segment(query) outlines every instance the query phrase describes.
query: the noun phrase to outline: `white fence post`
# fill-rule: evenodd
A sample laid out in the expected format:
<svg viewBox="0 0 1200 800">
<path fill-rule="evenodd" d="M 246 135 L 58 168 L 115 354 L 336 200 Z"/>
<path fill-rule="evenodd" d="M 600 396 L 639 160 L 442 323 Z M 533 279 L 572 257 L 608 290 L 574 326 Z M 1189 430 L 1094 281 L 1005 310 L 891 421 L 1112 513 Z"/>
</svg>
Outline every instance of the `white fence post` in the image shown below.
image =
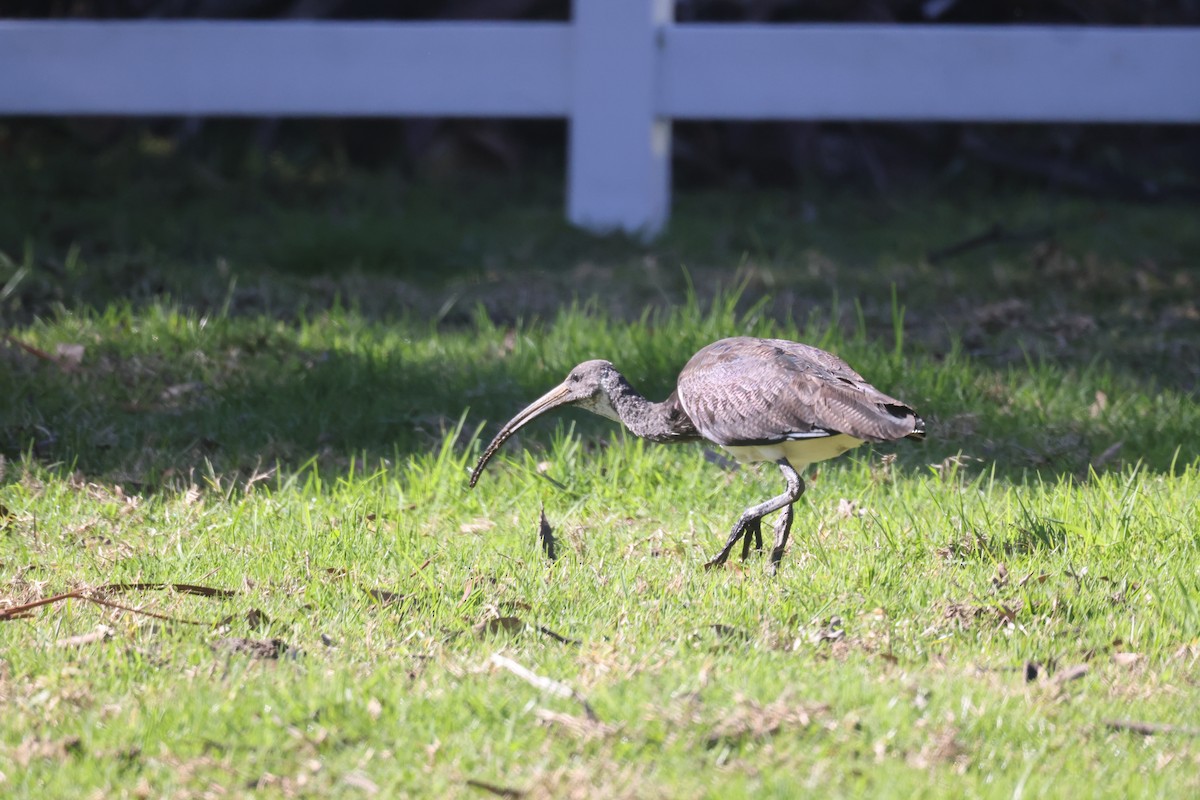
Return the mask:
<svg viewBox="0 0 1200 800">
<path fill-rule="evenodd" d="M 594 231 L 621 230 L 650 237 L 661 229 L 668 213 L 670 185 L 670 119 L 658 116 L 657 87 L 662 28 L 672 20 L 671 0 L 575 0 L 573 22 L 573 90 L 570 104 L 568 168 L 568 216 L 571 222 Z"/>
</svg>

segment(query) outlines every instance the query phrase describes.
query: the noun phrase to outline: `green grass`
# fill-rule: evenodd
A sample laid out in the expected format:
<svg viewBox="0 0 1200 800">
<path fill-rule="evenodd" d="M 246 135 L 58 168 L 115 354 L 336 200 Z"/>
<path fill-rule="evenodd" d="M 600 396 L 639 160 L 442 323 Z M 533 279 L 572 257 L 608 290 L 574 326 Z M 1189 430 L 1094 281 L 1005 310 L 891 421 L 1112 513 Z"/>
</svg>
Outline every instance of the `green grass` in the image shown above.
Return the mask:
<svg viewBox="0 0 1200 800">
<path fill-rule="evenodd" d="M 1103 221 L 1040 243 L 991 248 L 935 269 L 920 254 L 973 232 L 992 214 L 1022 226 L 1049 208 L 1044 199 L 1004 193 L 981 210 L 919 197 L 910 205 L 830 195 L 818 231 L 795 219 L 794 199 L 774 194 L 683 196 L 670 234 L 655 245 L 588 239 L 559 227 L 557 200 L 536 185 L 517 186 L 507 209 L 482 208 L 504 181 L 462 200 L 458 189 L 405 185 L 400 198 L 440 209 L 423 245 L 443 279 L 414 278 L 390 261 L 317 276 L 287 248 L 307 237 L 353 266 L 357 234 L 335 246 L 311 224 L 333 200 L 350 206 L 348 230 L 379 228 L 387 217 L 381 179 L 348 171 L 310 197 L 265 202 L 280 237 L 236 205 L 190 195 L 187 163 L 117 186 L 119 213 L 64 203 L 77 165 L 8 167 L 38 206 L 76 216 L 61 242 L 35 220 L 1 223 L 8 342 L 0 347 L 0 606 L 89 586 L 142 582 L 186 583 L 231 590 L 226 598 L 154 590 L 110 594 L 109 601 L 169 616 L 169 621 L 73 598 L 0 625 L 0 793 L 10 797 L 395 796 L 489 797 L 472 780 L 538 797 L 841 796 L 915 797 L 1190 796 L 1200 790 L 1200 509 L 1200 477 L 1194 209 L 1120 207 L 1058 198 L 1055 214 Z M 646 445 L 579 411 L 538 422 L 508 444 L 472 492 L 465 485 L 483 438 L 582 359 L 607 356 L 651 397 L 664 397 L 689 354 L 716 337 L 743 333 L 797 338 L 837 351 L 877 386 L 910 402 L 929 420 L 929 440 L 862 451 L 814 469 L 779 576 L 767 577 L 762 554 L 712 573 L 702 569 L 742 509 L 779 490 L 774 468 L 722 469 L 697 446 Z M 204 207 L 203 226 L 227 234 L 227 269 L 214 267 L 222 248 L 153 225 L 157 192 L 179 180 L 180 214 Z M 493 660 L 498 655 L 573 689 L 574 699 L 526 681 Z M 542 506 L 558 540 L 560 559 L 546 561 L 536 535 Z M 237 652 L 237 639 L 281 642 L 279 659 Z M 50 352 L 82 344 L 81 360 L 50 363 L 12 341 Z M 1108 725 L 1122 719 L 1177 727 L 1149 737 Z M 105 626 L 107 638 L 72 640 Z"/>
</svg>

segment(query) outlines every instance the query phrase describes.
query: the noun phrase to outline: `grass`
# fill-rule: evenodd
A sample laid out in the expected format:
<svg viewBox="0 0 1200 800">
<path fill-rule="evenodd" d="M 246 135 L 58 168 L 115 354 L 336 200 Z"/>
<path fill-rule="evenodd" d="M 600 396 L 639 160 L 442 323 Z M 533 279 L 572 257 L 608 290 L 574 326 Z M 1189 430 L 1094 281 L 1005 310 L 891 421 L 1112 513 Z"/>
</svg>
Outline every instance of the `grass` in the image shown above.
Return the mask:
<svg viewBox="0 0 1200 800">
<path fill-rule="evenodd" d="M 818 199 L 820 224 L 797 222 L 793 197 L 723 193 L 681 197 L 673 230 L 659 244 L 587 239 L 559 226 L 557 201 L 534 181 L 494 181 L 464 198 L 461 187 L 403 186 L 388 200 L 381 180 L 346 168 L 305 196 L 269 197 L 303 169 L 219 177 L 211 196 L 194 198 L 195 161 L 166 159 L 153 174 L 129 153 L 98 158 L 97 172 L 119 195 L 113 211 L 65 202 L 81 165 L 67 152 L 24 145 L 4 168 L 29 205 L 73 217 L 58 239 L 36 220 L 0 214 L 8 340 L 1 350 L 0 606 L 104 584 L 196 584 L 230 592 L 203 597 L 172 589 L 109 592 L 107 601 L 167 616 L 167 620 L 74 598 L 0 623 L 0 786 L 7 797 L 141 796 L 575 796 L 1185 797 L 1200 789 L 1195 711 L 1200 694 L 1200 481 L 1194 212 L 999 192 L 981 207 L 917 197 L 911 204 L 836 195 Z M 472 492 L 464 484 L 483 437 L 586 357 L 609 357 L 651 397 L 665 396 L 680 365 L 704 342 L 739 333 L 798 338 L 835 350 L 878 386 L 910 402 L 930 420 L 930 440 L 856 452 L 815 472 L 779 576 L 765 576 L 761 554 L 712 574 L 701 569 L 741 510 L 778 489 L 774 469 L 724 470 L 696 446 L 647 446 L 578 411 L 536 424 L 509 444 Z M 357 233 L 333 248 L 313 221 L 378 232 L 394 202 L 438 209 L 420 247 L 443 277 L 410 276 L 386 256 L 336 275 L 293 262 L 289 242 L 325 241 L 326 258 L 355 264 Z M 975 232 L 993 214 L 1016 228 L 1052 219 L 1086 220 L 1049 239 L 986 249 L 934 268 L 920 254 Z M 537 539 L 543 506 L 561 557 L 547 561 Z M 244 214 L 261 190 L 270 222 Z M 1168 725 L 1158 736 L 1139 735 L 1127 723 Z M 485 209 L 507 184 L 517 201 Z M 512 662 L 552 682 L 519 676 Z"/>
</svg>

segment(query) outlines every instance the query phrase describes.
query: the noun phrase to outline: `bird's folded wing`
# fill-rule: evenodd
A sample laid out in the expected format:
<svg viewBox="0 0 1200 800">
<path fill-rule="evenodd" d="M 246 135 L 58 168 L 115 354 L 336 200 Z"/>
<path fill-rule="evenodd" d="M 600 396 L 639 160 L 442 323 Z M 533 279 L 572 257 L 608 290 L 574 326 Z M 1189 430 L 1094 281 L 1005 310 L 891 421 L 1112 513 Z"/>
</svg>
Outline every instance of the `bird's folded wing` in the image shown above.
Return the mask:
<svg viewBox="0 0 1200 800">
<path fill-rule="evenodd" d="M 721 445 L 762 444 L 842 433 L 866 441 L 888 441 L 912 434 L 916 415 L 907 406 L 870 386 L 842 360 L 817 348 L 781 340 L 735 339 L 713 344 L 698 353 L 679 376 L 678 399 L 702 436 Z"/>
</svg>

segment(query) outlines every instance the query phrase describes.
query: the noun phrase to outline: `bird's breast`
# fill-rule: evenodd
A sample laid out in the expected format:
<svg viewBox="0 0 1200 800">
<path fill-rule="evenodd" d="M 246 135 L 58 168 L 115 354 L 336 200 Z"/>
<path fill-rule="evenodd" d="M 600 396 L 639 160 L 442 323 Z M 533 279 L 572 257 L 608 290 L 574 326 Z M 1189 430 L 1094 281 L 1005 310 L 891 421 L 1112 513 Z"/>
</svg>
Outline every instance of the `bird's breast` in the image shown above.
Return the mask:
<svg viewBox="0 0 1200 800">
<path fill-rule="evenodd" d="M 809 464 L 836 457 L 863 444 L 865 441 L 843 434 L 836 434 L 831 436 L 779 442 L 773 444 L 729 446 L 724 447 L 735 459 L 743 463 L 766 462 L 777 462 L 781 459 L 785 459 L 795 468 L 799 469 Z"/>
</svg>

